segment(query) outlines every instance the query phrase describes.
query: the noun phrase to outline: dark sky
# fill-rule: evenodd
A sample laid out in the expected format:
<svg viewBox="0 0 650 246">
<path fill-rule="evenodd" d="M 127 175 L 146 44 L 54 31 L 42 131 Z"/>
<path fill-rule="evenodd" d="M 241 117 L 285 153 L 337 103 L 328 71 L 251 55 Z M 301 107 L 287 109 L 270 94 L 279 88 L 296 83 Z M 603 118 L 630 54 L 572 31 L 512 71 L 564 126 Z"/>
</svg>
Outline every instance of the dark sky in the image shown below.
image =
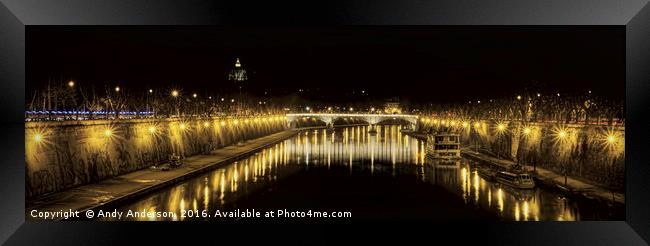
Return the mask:
<svg viewBox="0 0 650 246">
<path fill-rule="evenodd" d="M 380 99 L 394 96 L 413 101 L 445 102 L 472 99 L 484 99 L 513 95 L 529 87 L 543 92 L 582 93 L 591 90 L 597 95 L 618 99 L 624 98 L 625 91 L 625 33 L 623 27 L 468 27 L 349 27 L 327 28 L 242 28 L 202 27 L 78 27 L 28 26 L 27 31 L 27 95 L 29 99 L 33 90 L 45 86 L 48 80 L 65 81 L 72 79 L 83 85 L 94 83 L 100 88 L 106 83 L 119 85 L 132 91 L 176 87 L 189 91 L 215 95 L 229 91 L 232 83 L 227 80 L 227 72 L 233 67 L 235 58 L 240 57 L 243 66 L 248 69 L 250 78 L 246 88 L 253 93 L 269 92 L 273 95 L 284 95 L 297 92 L 300 88 L 318 92 L 313 94 L 335 101 L 349 99 L 348 92 L 364 90 L 373 98 Z"/>
</svg>

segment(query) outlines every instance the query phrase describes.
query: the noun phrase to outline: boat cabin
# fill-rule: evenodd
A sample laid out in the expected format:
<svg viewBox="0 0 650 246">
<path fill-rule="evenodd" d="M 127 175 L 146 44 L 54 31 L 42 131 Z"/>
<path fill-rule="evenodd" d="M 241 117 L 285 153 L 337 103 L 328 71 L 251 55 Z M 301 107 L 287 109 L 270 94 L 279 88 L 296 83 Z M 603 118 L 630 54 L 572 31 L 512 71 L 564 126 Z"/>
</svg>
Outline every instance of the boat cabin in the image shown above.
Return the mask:
<svg viewBox="0 0 650 246">
<path fill-rule="evenodd" d="M 460 152 L 460 134 L 453 132 L 446 131 L 444 132 L 438 132 L 431 134 L 427 135 L 427 154 L 434 158 L 449 159 L 455 159 L 461 157 Z"/>
</svg>

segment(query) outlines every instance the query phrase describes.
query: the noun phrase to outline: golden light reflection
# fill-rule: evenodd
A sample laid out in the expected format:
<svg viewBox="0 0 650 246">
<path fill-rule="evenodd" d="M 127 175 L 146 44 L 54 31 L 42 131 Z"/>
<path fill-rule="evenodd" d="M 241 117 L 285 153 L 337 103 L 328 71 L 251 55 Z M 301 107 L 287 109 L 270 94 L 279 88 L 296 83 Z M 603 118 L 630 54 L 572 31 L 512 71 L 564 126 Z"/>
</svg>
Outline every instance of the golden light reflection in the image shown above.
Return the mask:
<svg viewBox="0 0 650 246">
<path fill-rule="evenodd" d="M 370 174 L 403 172 L 407 170 L 417 176 L 418 180 L 444 186 L 463 198 L 466 204 L 472 203 L 499 213 L 501 217 L 512 220 L 540 220 L 540 201 L 523 195 L 506 187 L 502 187 L 484 179 L 475 168 L 473 162 L 464 161 L 454 168 L 445 167 L 444 171 L 431 168 L 432 163 L 425 159 L 426 153 L 425 143 L 400 132 L 400 127 L 376 125 L 380 134 L 374 135 L 369 134 L 370 127 L 355 127 L 331 130 L 304 131 L 296 138 L 283 141 L 254 155 L 218 169 L 196 184 L 185 184 L 185 188 L 181 189 L 173 189 L 170 195 L 164 196 L 169 202 L 157 207 L 150 201 L 141 205 L 142 208 L 175 211 L 179 208 L 187 209 L 188 205 L 195 209 L 198 205 L 205 209 L 218 207 L 252 191 L 254 187 L 263 187 L 280 178 L 282 173 L 292 169 L 284 169 L 285 166 L 310 164 L 310 168 L 326 168 L 331 165 L 348 166 L 351 173 L 353 165 L 358 170 L 367 170 Z M 564 220 L 576 219 L 575 212 L 565 208 L 559 216 L 555 211 L 547 213 L 544 218 L 560 218 Z M 538 130 L 531 126 L 531 136 Z M 401 169 L 409 165 L 417 165 L 417 167 Z M 608 142 L 604 133 L 602 142 Z M 187 189 L 192 192 L 183 193 L 183 189 Z M 495 207 L 491 206 L 496 197 Z M 95 135 L 102 136 L 96 130 Z"/>
<path fill-rule="evenodd" d="M 497 199 L 498 209 L 500 213 L 503 213 L 504 207 L 504 197 L 503 190 L 500 188 L 498 188 L 497 193 Z"/>
</svg>

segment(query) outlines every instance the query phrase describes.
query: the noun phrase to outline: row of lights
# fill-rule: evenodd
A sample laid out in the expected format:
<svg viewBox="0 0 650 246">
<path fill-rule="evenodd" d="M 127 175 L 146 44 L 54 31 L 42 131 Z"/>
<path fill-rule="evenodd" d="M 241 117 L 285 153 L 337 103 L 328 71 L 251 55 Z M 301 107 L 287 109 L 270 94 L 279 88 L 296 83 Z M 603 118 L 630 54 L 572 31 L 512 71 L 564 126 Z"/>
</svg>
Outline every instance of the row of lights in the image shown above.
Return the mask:
<svg viewBox="0 0 650 246">
<path fill-rule="evenodd" d="M 276 122 L 284 119 L 285 121 L 287 117 L 277 116 L 275 117 L 266 117 L 262 118 L 246 119 L 242 120 L 245 124 L 252 122 L 256 123 L 263 122 L 271 121 Z M 33 141 L 37 143 L 43 142 L 45 139 L 45 131 L 38 131 L 33 134 Z M 109 127 L 102 131 L 102 133 L 105 137 L 109 138 L 114 135 L 114 130 Z M 153 125 L 147 126 L 147 131 L 152 134 L 154 134 L 158 132 L 157 126 Z M 189 128 L 189 124 L 182 122 L 178 124 L 179 130 L 185 130 Z M 238 125 L 240 121 L 236 119 L 231 121 L 233 125 Z M 227 123 L 223 120 L 219 122 L 221 126 L 225 126 Z M 204 127 L 209 127 L 210 123 L 206 121 L 203 124 Z"/>
<path fill-rule="evenodd" d="M 448 121 L 442 120 L 438 121 L 436 118 L 432 120 L 427 118 L 422 118 L 421 121 L 427 123 L 432 122 L 437 125 L 438 123 L 449 126 L 455 126 L 458 122 L 454 120 L 446 120 Z M 616 142 L 619 138 L 612 132 L 606 133 L 604 138 L 608 143 L 612 144 Z M 557 138 L 561 139 L 565 139 L 569 136 L 569 132 L 565 129 L 560 129 L 556 131 Z M 500 132 L 505 132 L 507 129 L 507 124 L 503 123 L 497 123 L 496 130 Z M 524 126 L 522 130 L 523 135 L 528 135 L 532 133 L 532 128 L 528 126 Z M 474 122 L 474 128 L 478 129 L 482 127 L 486 123 Z M 460 121 L 460 125 L 464 128 L 468 128 L 470 124 L 466 121 Z"/>
<path fill-rule="evenodd" d="M 177 90 L 172 90 L 170 94 L 171 94 L 172 97 L 178 97 L 180 94 L 181 93 Z M 73 87 L 75 86 L 75 81 L 72 81 L 72 80 L 68 82 L 68 86 L 72 88 Z M 117 86 L 114 88 L 115 92 L 119 92 L 121 90 L 119 86 Z M 192 96 L 193 98 L 197 98 L 198 96 L 198 94 L 197 93 L 193 93 Z M 148 91 L 150 94 L 153 93 L 153 89 L 149 89 Z M 225 101 L 225 98 L 221 98 L 221 101 Z M 236 99 L 231 99 L 231 102 L 234 102 L 235 100 Z M 210 97 L 209 95 L 209 99 L 212 99 L 211 95 Z"/>
</svg>

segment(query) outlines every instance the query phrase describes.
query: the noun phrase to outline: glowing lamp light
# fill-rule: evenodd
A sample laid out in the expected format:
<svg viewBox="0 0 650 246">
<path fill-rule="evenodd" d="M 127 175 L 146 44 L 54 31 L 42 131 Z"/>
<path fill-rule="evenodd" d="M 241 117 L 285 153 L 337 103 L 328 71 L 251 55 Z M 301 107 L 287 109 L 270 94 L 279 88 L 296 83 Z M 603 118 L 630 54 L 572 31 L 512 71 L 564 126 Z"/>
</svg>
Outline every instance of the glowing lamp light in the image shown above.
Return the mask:
<svg viewBox="0 0 650 246">
<path fill-rule="evenodd" d="M 504 131 L 506 127 L 504 124 L 498 124 L 497 129 L 500 131 Z"/>
<path fill-rule="evenodd" d="M 74 81 L 69 81 L 68 84 L 69 87 L 74 87 L 75 83 Z"/>
<path fill-rule="evenodd" d="M 35 142 L 41 142 L 43 139 L 43 135 L 39 133 L 35 134 L 33 138 Z"/>
<path fill-rule="evenodd" d="M 105 129 L 103 133 L 105 137 L 111 137 L 113 133 L 110 129 Z"/>
<path fill-rule="evenodd" d="M 560 130 L 558 134 L 559 138 L 563 139 L 564 138 L 567 136 L 567 132 L 564 130 Z"/>
<path fill-rule="evenodd" d="M 207 122 L 204 122 L 203 126 L 205 127 L 209 127 L 210 123 L 209 125 L 209 122 L 205 121 Z"/>
<path fill-rule="evenodd" d="M 225 126 L 226 124 L 226 122 L 224 121 L 222 121 L 220 122 L 221 126 Z"/>
<path fill-rule="evenodd" d="M 154 126 L 150 126 L 148 129 L 148 131 L 152 134 L 154 134 L 156 132 L 156 128 Z"/>
<path fill-rule="evenodd" d="M 179 94 L 180 93 L 176 90 L 173 90 L 171 93 L 171 94 L 173 97 L 177 97 Z"/>
<path fill-rule="evenodd" d="M 153 93 L 153 89 L 149 89 L 149 93 Z"/>
<path fill-rule="evenodd" d="M 477 121 L 474 125 L 475 128 L 479 128 L 480 127 L 480 123 L 478 122 Z"/>
<path fill-rule="evenodd" d="M 179 127 L 181 130 L 185 130 L 186 129 L 186 125 L 183 123 L 182 122 L 179 126 Z"/>
<path fill-rule="evenodd" d="M 197 94 L 195 92 L 193 95 L 193 98 L 197 98 Z"/>
<path fill-rule="evenodd" d="M 238 125 L 238 120 L 234 120 L 233 123 L 234 125 Z"/>
<path fill-rule="evenodd" d="M 527 135 L 528 134 L 532 131 L 531 130 L 529 127 L 525 127 L 523 130 L 523 133 Z"/>
<path fill-rule="evenodd" d="M 467 128 L 469 124 L 467 122 L 463 122 L 462 125 L 462 127 Z"/>
<path fill-rule="evenodd" d="M 615 136 L 611 134 L 607 136 L 607 142 L 612 143 L 614 143 L 616 140 L 616 136 Z"/>
<path fill-rule="evenodd" d="M 517 98 L 517 100 L 521 100 L 522 97 L 519 95 L 515 98 Z"/>
</svg>

